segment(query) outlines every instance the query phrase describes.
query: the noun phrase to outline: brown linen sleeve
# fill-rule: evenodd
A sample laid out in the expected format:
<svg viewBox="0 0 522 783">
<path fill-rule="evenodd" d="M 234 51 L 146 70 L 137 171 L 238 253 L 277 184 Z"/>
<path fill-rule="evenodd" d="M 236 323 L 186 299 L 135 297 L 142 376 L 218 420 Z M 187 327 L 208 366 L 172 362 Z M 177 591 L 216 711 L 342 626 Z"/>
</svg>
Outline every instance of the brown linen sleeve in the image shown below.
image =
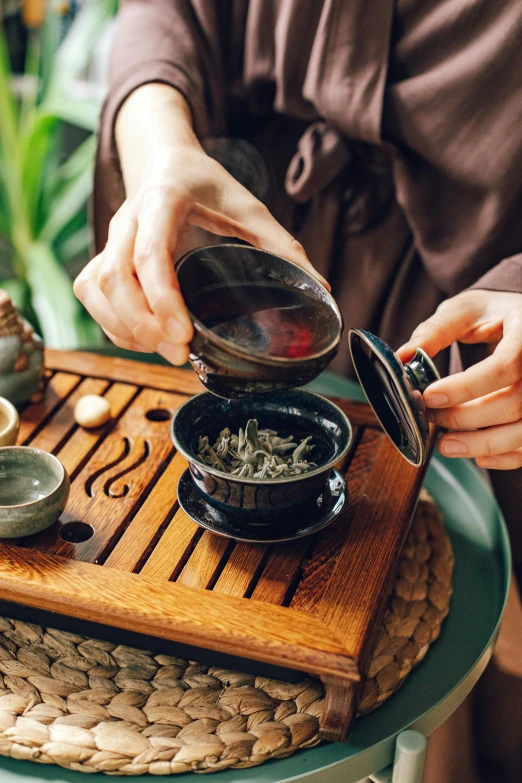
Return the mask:
<svg viewBox="0 0 522 783">
<path fill-rule="evenodd" d="M 477 289 L 507 292 L 522 293 L 522 252 L 504 260 L 484 274 L 478 281 L 471 286 L 472 289 Z"/>
<path fill-rule="evenodd" d="M 181 92 L 191 108 L 196 133 L 201 138 L 220 132 L 220 118 L 224 117 L 221 105 L 222 96 L 221 65 L 219 53 L 219 25 L 217 19 L 217 5 L 185 0 L 121 0 L 117 19 L 109 72 L 109 91 L 101 112 L 93 196 L 93 211 L 96 251 L 100 252 L 106 242 L 110 220 L 125 198 L 124 189 L 114 137 L 115 120 L 122 104 L 133 91 L 146 83 L 157 82 L 168 84 Z"/>
</svg>

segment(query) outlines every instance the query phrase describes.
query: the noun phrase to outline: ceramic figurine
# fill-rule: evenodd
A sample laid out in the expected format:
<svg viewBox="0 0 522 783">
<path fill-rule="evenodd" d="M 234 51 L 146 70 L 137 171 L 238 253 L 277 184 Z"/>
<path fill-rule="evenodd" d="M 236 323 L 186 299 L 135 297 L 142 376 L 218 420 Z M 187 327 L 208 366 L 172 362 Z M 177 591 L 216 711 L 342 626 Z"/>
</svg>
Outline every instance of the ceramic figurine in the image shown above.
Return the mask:
<svg viewBox="0 0 522 783">
<path fill-rule="evenodd" d="M 41 398 L 43 392 L 44 378 L 44 365 L 43 344 L 41 339 L 21 316 L 17 309 L 5 291 L 0 290 L 0 395 L 15 404 L 19 404 L 29 400 L 36 401 Z"/>
</svg>

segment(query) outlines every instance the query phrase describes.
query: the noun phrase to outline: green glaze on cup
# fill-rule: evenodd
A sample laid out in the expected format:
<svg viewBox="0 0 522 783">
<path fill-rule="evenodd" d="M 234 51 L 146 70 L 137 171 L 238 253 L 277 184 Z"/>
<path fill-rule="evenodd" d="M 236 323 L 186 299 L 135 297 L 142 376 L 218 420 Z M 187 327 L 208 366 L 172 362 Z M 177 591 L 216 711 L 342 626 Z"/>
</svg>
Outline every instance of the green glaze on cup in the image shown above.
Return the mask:
<svg viewBox="0 0 522 783">
<path fill-rule="evenodd" d="M 58 459 L 52 455 L 38 449 L 20 446 L 0 447 L 0 538 L 16 538 L 31 535 L 47 528 L 56 521 L 64 509 L 68 498 L 70 486 L 69 478 L 65 469 Z"/>
<path fill-rule="evenodd" d="M 13 404 L 4 398 L 0 396 L 0 447 L 7 446 L 15 445 L 19 430 L 19 416 Z"/>
</svg>

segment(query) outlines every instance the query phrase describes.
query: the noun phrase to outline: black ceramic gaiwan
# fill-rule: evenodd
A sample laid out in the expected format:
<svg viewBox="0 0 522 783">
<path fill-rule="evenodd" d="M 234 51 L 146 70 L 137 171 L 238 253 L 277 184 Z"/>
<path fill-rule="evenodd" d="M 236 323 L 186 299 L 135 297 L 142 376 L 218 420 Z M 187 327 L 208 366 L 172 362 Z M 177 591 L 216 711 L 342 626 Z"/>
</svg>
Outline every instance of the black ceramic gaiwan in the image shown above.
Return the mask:
<svg viewBox="0 0 522 783">
<path fill-rule="evenodd" d="M 335 301 L 326 288 L 301 267 L 272 253 L 241 244 L 221 244 L 192 250 L 179 260 L 176 269 L 181 291 L 194 324 L 194 337 L 190 346 L 190 360 L 204 386 L 213 394 L 229 399 L 306 385 L 325 369 L 338 351 L 343 328 L 341 314 Z"/>
<path fill-rule="evenodd" d="M 352 443 L 352 429 L 347 417 L 337 406 L 318 395 L 304 390 L 290 390 L 270 395 L 254 395 L 238 400 L 226 400 L 204 392 L 191 398 L 178 409 L 173 418 L 171 429 L 172 439 L 177 449 L 188 461 L 192 480 L 206 502 L 219 511 L 236 518 L 246 518 L 250 524 L 259 524 L 265 521 L 284 529 L 296 515 L 307 511 L 324 491 L 336 463 L 344 457 Z M 252 418 L 258 419 L 260 429 L 274 429 L 282 436 L 293 435 L 296 442 L 311 435 L 314 449 L 309 458 L 319 465 L 310 472 L 296 476 L 274 479 L 251 479 L 228 474 L 202 462 L 198 455 L 199 438 L 207 435 L 212 444 L 225 427 L 236 433 Z"/>
</svg>

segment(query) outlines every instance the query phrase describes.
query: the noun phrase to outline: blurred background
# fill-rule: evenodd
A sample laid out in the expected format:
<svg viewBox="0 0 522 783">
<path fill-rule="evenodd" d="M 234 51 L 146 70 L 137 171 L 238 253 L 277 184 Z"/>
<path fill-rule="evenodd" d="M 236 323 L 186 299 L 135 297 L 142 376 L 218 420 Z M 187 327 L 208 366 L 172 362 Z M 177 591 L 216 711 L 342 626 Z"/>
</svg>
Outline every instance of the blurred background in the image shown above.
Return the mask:
<svg viewBox="0 0 522 783">
<path fill-rule="evenodd" d="M 90 257 L 92 240 L 89 216 L 97 121 L 105 91 L 107 67 L 117 0 L 0 0 L 0 287 L 6 290 L 25 316 L 38 330 L 49 347 L 69 349 L 102 348 L 106 343 L 104 335 L 75 298 L 71 284 L 78 272 Z"/>
</svg>

